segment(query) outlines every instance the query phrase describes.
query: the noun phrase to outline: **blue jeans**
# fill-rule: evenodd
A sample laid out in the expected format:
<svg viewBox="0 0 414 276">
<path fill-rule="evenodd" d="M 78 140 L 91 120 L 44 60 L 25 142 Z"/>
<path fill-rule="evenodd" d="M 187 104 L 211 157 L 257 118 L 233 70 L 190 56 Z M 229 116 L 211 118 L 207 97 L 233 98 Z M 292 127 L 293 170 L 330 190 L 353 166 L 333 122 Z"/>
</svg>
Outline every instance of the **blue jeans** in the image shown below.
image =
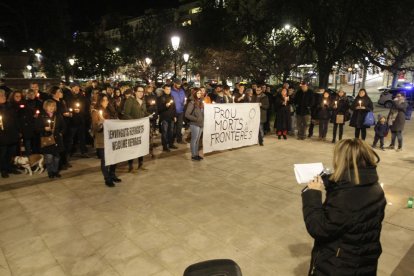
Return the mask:
<svg viewBox="0 0 414 276">
<path fill-rule="evenodd" d="M 190 124 L 191 138 L 191 144 L 190 144 L 192 156 L 193 157 L 199 156 L 199 146 L 200 138 L 204 129 L 200 127 L 195 125 Z"/>
<path fill-rule="evenodd" d="M 173 138 L 174 122 L 173 120 L 169 121 L 167 121 L 163 120 L 162 122 L 161 120 L 161 131 L 162 137 L 161 135 L 162 141 L 163 149 L 168 149 L 168 147 L 173 145 Z"/>
<path fill-rule="evenodd" d="M 98 157 L 100 158 L 101 162 L 101 171 L 104 177 L 105 181 L 112 181 L 112 179 L 116 177 L 115 172 L 116 168 L 116 164 L 107 166 L 105 166 L 105 157 L 104 150 L 103 148 L 99 148 L 97 149 L 96 149 Z"/>
<path fill-rule="evenodd" d="M 45 154 L 44 155 L 45 164 L 49 175 L 51 174 L 58 173 L 60 156 L 59 155 Z"/>
</svg>

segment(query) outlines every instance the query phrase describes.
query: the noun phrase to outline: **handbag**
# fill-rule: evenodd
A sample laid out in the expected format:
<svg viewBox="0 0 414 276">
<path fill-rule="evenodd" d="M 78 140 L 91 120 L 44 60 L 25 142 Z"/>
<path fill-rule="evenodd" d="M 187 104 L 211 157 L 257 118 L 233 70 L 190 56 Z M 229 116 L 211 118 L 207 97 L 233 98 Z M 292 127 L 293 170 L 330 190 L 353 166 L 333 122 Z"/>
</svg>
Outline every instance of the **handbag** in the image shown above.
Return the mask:
<svg viewBox="0 0 414 276">
<path fill-rule="evenodd" d="M 55 124 L 53 124 L 53 128 L 51 130 L 52 134 L 48 136 L 40 137 L 40 144 L 41 148 L 47 147 L 50 146 L 55 145 L 56 143 L 53 132 L 54 132 L 55 126 Z"/>
<path fill-rule="evenodd" d="M 375 117 L 373 112 L 371 111 L 369 111 L 366 115 L 364 119 L 364 121 L 363 125 L 367 127 L 369 127 L 375 125 Z"/>
<path fill-rule="evenodd" d="M 336 124 L 344 124 L 344 115 L 339 114 L 337 115 L 336 116 Z"/>
</svg>

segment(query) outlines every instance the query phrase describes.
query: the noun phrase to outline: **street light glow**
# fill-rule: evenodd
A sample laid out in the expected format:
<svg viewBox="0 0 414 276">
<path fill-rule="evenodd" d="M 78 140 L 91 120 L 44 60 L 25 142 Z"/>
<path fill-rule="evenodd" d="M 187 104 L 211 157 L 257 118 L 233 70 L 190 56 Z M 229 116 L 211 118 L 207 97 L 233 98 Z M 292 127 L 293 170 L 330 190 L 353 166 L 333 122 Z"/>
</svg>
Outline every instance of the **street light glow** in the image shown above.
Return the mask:
<svg viewBox="0 0 414 276">
<path fill-rule="evenodd" d="M 291 27 L 291 25 L 289 24 L 285 24 L 284 28 L 285 30 L 289 30 Z"/>
<path fill-rule="evenodd" d="M 148 57 L 145 58 L 145 62 L 148 66 L 152 63 L 152 59 Z"/>
<path fill-rule="evenodd" d="M 189 54 L 188 53 L 184 53 L 183 56 L 184 61 L 187 63 L 189 59 Z"/>
<path fill-rule="evenodd" d="M 115 52 L 119 52 L 120 50 L 119 46 L 118 48 L 117 46 L 114 50 Z"/>
<path fill-rule="evenodd" d="M 358 63 L 357 65 L 356 63 L 354 66 L 355 69 L 358 69 L 359 67 Z"/>
<path fill-rule="evenodd" d="M 180 41 L 180 37 L 178 36 L 174 36 L 170 38 L 172 39 L 171 40 L 172 46 L 175 52 L 176 51 L 177 51 L 179 47 Z"/>
<path fill-rule="evenodd" d="M 68 61 L 71 66 L 73 66 L 75 62 L 75 59 L 73 58 L 69 58 Z"/>
<path fill-rule="evenodd" d="M 26 67 L 30 72 L 32 68 L 32 66 L 31 65 L 27 65 Z"/>
</svg>

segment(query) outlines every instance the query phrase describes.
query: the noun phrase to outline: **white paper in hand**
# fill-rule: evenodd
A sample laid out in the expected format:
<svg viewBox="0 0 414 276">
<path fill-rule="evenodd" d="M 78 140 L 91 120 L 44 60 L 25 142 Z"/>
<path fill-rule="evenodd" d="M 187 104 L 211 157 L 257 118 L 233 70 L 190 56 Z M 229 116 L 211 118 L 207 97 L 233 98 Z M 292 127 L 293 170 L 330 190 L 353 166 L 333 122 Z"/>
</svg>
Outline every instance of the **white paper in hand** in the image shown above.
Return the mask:
<svg viewBox="0 0 414 276">
<path fill-rule="evenodd" d="M 310 163 L 306 164 L 294 164 L 294 170 L 296 178 L 298 184 L 306 184 L 311 181 L 314 177 L 318 175 L 322 172 L 324 168 L 322 163 Z"/>
</svg>

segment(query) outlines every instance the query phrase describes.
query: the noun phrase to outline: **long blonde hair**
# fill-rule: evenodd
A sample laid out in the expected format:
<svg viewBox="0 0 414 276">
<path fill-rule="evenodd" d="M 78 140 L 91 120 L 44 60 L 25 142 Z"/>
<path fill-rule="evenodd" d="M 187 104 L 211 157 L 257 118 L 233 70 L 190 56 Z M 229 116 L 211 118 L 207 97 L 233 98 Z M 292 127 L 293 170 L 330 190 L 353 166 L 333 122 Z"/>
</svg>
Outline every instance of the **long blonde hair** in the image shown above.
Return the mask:
<svg viewBox="0 0 414 276">
<path fill-rule="evenodd" d="M 379 161 L 379 157 L 368 144 L 364 141 L 357 138 L 352 139 L 348 139 L 340 140 L 336 145 L 334 149 L 333 164 L 334 173 L 331 175 L 330 180 L 336 182 L 343 180 L 348 180 L 353 182 L 356 184 L 360 184 L 359 168 L 363 168 L 372 166 L 376 166 Z M 353 170 L 353 175 L 351 175 L 351 170 Z"/>
</svg>

